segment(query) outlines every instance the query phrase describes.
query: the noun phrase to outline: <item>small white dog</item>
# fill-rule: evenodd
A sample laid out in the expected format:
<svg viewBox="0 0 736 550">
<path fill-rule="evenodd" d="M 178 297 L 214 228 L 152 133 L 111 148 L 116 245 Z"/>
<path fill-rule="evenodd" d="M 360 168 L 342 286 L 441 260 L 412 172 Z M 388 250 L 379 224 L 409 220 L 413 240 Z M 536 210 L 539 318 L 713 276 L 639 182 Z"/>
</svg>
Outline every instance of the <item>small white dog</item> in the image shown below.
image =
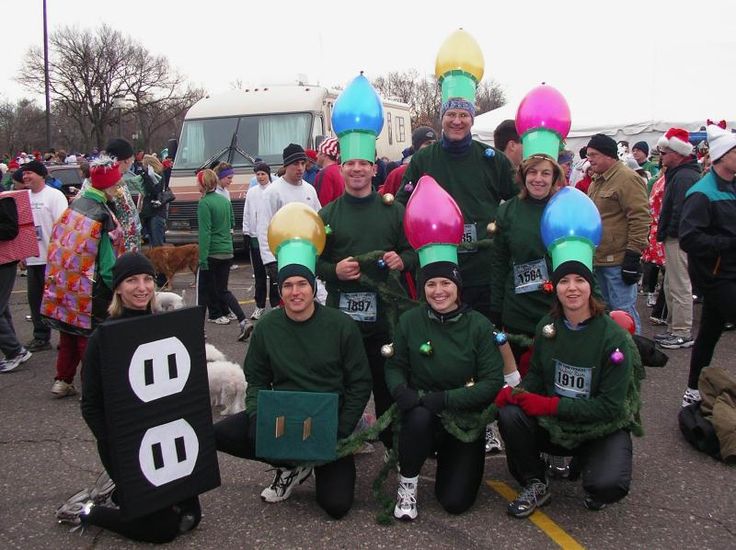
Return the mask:
<svg viewBox="0 0 736 550">
<path fill-rule="evenodd" d="M 215 407 L 224 406 L 219 415 L 225 416 L 245 411 L 245 395 L 247 386 L 243 370 L 240 366 L 227 360 L 223 353 L 209 343 L 205 345 L 211 406 Z"/>
<path fill-rule="evenodd" d="M 156 296 L 154 313 L 158 313 L 176 310 L 185 307 L 184 298 L 173 292 L 158 291 L 160 292 L 156 292 Z"/>
</svg>

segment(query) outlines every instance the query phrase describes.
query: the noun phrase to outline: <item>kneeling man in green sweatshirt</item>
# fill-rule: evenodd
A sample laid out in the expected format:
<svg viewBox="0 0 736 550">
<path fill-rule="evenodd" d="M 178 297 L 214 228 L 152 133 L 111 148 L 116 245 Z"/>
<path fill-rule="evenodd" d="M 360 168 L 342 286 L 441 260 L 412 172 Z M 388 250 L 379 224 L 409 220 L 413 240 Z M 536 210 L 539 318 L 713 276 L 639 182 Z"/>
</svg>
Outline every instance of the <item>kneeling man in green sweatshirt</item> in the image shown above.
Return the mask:
<svg viewBox="0 0 736 550">
<path fill-rule="evenodd" d="M 283 301 L 283 307 L 271 311 L 262 318 L 253 333 L 245 360 L 244 368 L 247 382 L 246 410 L 214 425 L 218 450 L 239 457 L 272 463 L 277 469 L 272 483 L 260 494 L 264 502 L 277 502 L 287 499 L 295 487 L 305 481 L 315 471 L 317 503 L 332 517 L 338 519 L 344 516 L 352 506 L 356 473 L 353 456 L 349 455 L 315 467 L 291 464 L 265 459 L 256 455 L 258 396 L 260 391 L 279 390 L 283 391 L 333 393 L 338 397 L 337 438 L 344 438 L 351 434 L 362 414 L 371 393 L 371 377 L 359 330 L 355 322 L 338 310 L 324 307 L 315 301 L 315 272 L 316 255 L 324 245 L 324 227 L 317 214 L 297 202 L 282 208 L 273 219 L 269 231 L 269 244 L 277 257 L 279 290 Z"/>
</svg>

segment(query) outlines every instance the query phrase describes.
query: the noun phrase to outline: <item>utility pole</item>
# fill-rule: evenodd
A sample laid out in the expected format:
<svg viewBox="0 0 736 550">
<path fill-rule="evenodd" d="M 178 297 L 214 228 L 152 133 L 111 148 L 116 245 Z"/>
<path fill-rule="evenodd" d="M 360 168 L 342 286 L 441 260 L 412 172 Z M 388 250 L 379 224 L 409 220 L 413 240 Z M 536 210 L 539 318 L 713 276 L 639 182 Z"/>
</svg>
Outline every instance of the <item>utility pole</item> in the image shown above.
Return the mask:
<svg viewBox="0 0 736 550">
<path fill-rule="evenodd" d="M 43 0 L 43 23 L 44 45 L 44 66 L 45 88 L 45 98 L 46 114 L 45 118 L 46 128 L 46 142 L 47 152 L 52 147 L 51 136 L 50 92 L 49 71 L 48 41 L 47 22 L 47 17 L 46 0 Z"/>
</svg>

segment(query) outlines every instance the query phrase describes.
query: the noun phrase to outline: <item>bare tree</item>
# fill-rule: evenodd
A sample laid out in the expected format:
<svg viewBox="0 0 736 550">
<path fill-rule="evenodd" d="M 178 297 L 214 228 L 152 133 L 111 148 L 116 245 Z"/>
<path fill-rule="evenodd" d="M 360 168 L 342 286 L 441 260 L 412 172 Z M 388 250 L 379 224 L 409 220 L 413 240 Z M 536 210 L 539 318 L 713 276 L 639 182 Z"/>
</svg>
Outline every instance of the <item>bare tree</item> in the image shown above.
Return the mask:
<svg viewBox="0 0 736 550">
<path fill-rule="evenodd" d="M 16 103 L 8 102 L 0 103 L 0 153 L 6 153 L 10 155 L 15 155 L 22 150 L 29 152 L 34 149 L 36 144 L 45 142 L 44 112 L 34 101 L 27 99 L 20 99 Z"/>
<path fill-rule="evenodd" d="M 130 111 L 136 120 L 140 135 L 138 142 L 139 148 L 150 151 L 154 134 L 168 125 L 171 120 L 183 116 L 190 107 L 205 95 L 205 90 L 186 87 L 186 79 L 178 73 L 171 70 L 168 60 L 162 56 L 153 56 L 141 46 L 134 45 L 134 52 L 129 61 L 128 91 L 126 95 L 132 103 Z"/>
<path fill-rule="evenodd" d="M 54 107 L 61 119 L 73 121 L 82 135 L 91 135 L 92 145 L 102 146 L 115 127 L 122 128 L 123 124 L 134 124 L 142 145 L 149 147 L 152 135 L 203 95 L 202 90 L 194 90 L 184 86 L 184 78 L 172 72 L 165 57 L 151 55 L 144 47 L 104 24 L 95 31 L 64 27 L 49 37 L 50 55 L 49 73 L 51 94 Z M 29 89 L 39 93 L 43 93 L 43 58 L 41 48 L 31 48 L 28 54 L 32 60 L 21 67 L 18 80 Z"/>
<path fill-rule="evenodd" d="M 505 93 L 499 84 L 492 80 L 482 80 L 478 86 L 476 92 L 476 111 L 478 115 L 495 109 L 502 106 L 506 103 Z"/>
<path fill-rule="evenodd" d="M 388 99 L 397 99 L 410 105 L 412 127 L 423 125 L 438 128 L 441 109 L 441 89 L 434 75 L 421 76 L 415 69 L 404 72 L 391 72 L 384 76 L 377 77 L 372 83 L 381 96 Z M 478 114 L 497 108 L 505 103 L 505 97 L 503 91 L 499 85 L 493 81 L 484 80 L 479 84 L 476 96 L 476 108 Z"/>
</svg>

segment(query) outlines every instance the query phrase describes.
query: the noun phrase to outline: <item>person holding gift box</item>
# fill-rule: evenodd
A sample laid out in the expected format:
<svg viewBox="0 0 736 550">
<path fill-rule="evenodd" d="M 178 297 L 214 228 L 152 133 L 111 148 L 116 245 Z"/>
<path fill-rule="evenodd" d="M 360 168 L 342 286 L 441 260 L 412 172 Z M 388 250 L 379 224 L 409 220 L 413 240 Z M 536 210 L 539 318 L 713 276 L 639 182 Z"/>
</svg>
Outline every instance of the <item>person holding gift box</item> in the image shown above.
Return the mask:
<svg viewBox="0 0 736 550">
<path fill-rule="evenodd" d="M 446 40 L 437 55 L 435 73 L 441 83 L 442 93 L 441 119 L 442 133 L 440 141 L 414 152 L 397 195 L 399 202 L 406 204 L 420 177 L 430 175 L 449 193 L 459 206 L 464 219 L 463 242 L 469 243 L 485 239 L 489 234 L 489 222 L 495 219 L 500 200 L 509 200 L 518 193 L 519 189 L 515 182 L 513 165 L 501 151 L 471 138 L 471 130 L 475 113 L 475 94 L 477 83 L 482 79 L 484 68 L 483 56 L 477 43 L 468 33 L 460 29 Z M 464 285 L 463 301 L 486 316 L 490 316 L 490 284 L 488 275 L 491 259 L 491 248 L 475 249 L 463 247 L 459 252 L 459 266 Z"/>
<path fill-rule="evenodd" d="M 112 210 L 122 179 L 119 163 L 111 156 L 99 156 L 90 166 L 90 187 L 81 193 L 54 224 L 48 248 L 45 284 L 40 313 L 50 327 L 60 331 L 55 380 L 50 391 L 57 399 L 77 394 L 73 383 L 77 368 L 84 355 L 88 338 L 97 326 L 107 318 L 107 309 L 113 296 L 112 269 L 117 257 L 126 251 L 125 231 Z"/>
<path fill-rule="evenodd" d="M 354 321 L 336 309 L 324 307 L 315 301 L 315 273 L 316 257 L 324 249 L 325 235 L 323 222 L 310 207 L 301 203 L 290 203 L 279 210 L 270 222 L 267 240 L 277 259 L 279 288 L 284 306 L 264 315 L 254 330 L 245 360 L 244 368 L 247 381 L 246 410 L 215 424 L 217 450 L 240 457 L 268 462 L 277 466 L 274 480 L 260 495 L 265 502 L 278 502 L 287 499 L 295 487 L 311 475 L 312 467 L 298 465 L 301 447 L 306 452 L 310 442 L 309 431 L 330 430 L 340 438 L 349 437 L 360 418 L 370 396 L 371 377 L 359 330 Z M 290 416 L 276 416 L 276 432 L 270 425 L 267 431 L 258 427 L 271 412 L 261 406 L 261 395 L 271 391 L 294 392 L 294 408 L 313 406 L 305 401 L 303 392 L 315 394 L 315 410 L 319 408 L 319 395 L 337 394 L 338 407 L 335 421 L 321 420 L 317 412 L 303 433 L 300 425 L 298 436 L 293 442 L 292 461 L 268 459 L 268 449 L 258 447 L 262 438 L 273 448 L 282 436 L 289 438 Z M 332 517 L 339 520 L 352 506 L 356 473 L 353 456 L 349 455 L 315 466 L 317 503 Z"/>
<path fill-rule="evenodd" d="M 463 219 L 457 204 L 430 176 L 423 176 L 409 202 L 404 220 L 406 235 L 418 252 L 426 303 L 404 313 L 400 318 L 393 345 L 393 354 L 386 364 L 386 382 L 402 414 L 399 438 L 399 485 L 394 517 L 413 521 L 417 516 L 417 491 L 418 477 L 423 464 L 434 450 L 437 454 L 435 494 L 445 510 L 453 514 L 464 513 L 474 502 L 482 479 L 485 456 L 483 430 L 479 429 L 477 440 L 464 443 L 446 430 L 439 415 L 444 411 L 466 413 L 483 411 L 491 402 L 503 384 L 503 360 L 494 342 L 494 327 L 484 316 L 465 305 L 462 300 L 464 288 L 457 261 L 457 247 L 463 235 Z"/>
<path fill-rule="evenodd" d="M 506 387 L 497 395 L 496 404 L 499 408 L 499 427 L 505 443 L 509 470 L 524 489 L 506 508 L 511 516 L 525 518 L 551 500 L 545 464 L 540 457 L 540 451 L 558 455 L 575 455 L 579 466 L 571 467 L 571 479 L 582 471 L 586 509 L 597 510 L 626 496 L 630 485 L 632 469 L 632 445 L 630 433 L 636 424 L 631 408 L 627 406 L 633 373 L 632 360 L 627 333 L 605 313 L 605 305 L 591 294 L 593 283 L 593 255 L 601 235 L 600 215 L 592 201 L 576 188 L 565 187 L 549 201 L 542 218 L 542 236 L 552 258 L 555 298 L 552 311 L 538 323 L 530 370 L 517 388 Z M 571 448 L 552 443 L 546 418 L 555 418 L 558 424 L 569 426 L 578 443 Z"/>
<path fill-rule="evenodd" d="M 317 274 L 326 284 L 328 295 L 326 305 L 339 309 L 359 323 L 373 379 L 373 393 L 376 417 L 380 417 L 391 405 L 392 401 L 386 386 L 384 371 L 385 358 L 381 354 L 381 347 L 390 342 L 389 330 L 384 303 L 375 289 L 362 285 L 359 280 L 363 272 L 376 281 L 385 282 L 391 271 L 413 271 L 416 265 L 416 255 L 405 237 L 403 227 L 404 207 L 387 196 L 382 197 L 374 191 L 371 184 L 374 171 L 375 141 L 383 125 L 383 109 L 380 99 L 366 78 L 361 73 L 339 96 L 333 109 L 332 122 L 339 137 L 345 193 L 319 211 L 320 218 L 332 229 L 324 249 L 317 262 Z M 379 261 L 361 266 L 353 257 L 374 251 L 385 251 Z M 392 435 L 389 429 L 380 434 L 385 447 L 391 448 Z"/>
</svg>

